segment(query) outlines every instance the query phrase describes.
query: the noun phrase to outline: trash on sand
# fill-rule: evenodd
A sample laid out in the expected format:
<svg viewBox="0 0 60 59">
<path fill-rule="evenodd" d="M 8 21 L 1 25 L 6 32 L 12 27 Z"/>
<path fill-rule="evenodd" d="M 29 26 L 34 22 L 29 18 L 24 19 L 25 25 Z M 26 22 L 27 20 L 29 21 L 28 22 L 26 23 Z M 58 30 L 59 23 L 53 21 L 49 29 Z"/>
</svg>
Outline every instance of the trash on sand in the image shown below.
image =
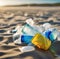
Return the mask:
<svg viewBox="0 0 60 59">
<path fill-rule="evenodd" d="M 18 49 L 22 50 L 20 51 L 22 52 L 26 52 L 33 51 L 36 49 L 34 47 L 36 46 L 41 49 L 46 50 L 48 50 L 51 46 L 52 44 L 56 39 L 59 40 L 60 40 L 60 34 L 58 33 L 60 33 L 56 28 L 52 28 L 52 25 L 49 23 L 45 23 L 42 25 L 36 25 L 34 21 L 32 21 L 34 20 L 30 18 L 25 21 L 26 23 L 26 24 L 22 26 L 17 26 L 15 30 L 13 30 L 13 32 L 17 32 L 13 34 L 13 39 L 14 43 L 19 44 L 20 44 L 24 43 L 28 45 Z M 53 42 L 52 42 L 52 41 L 53 41 Z"/>
<path fill-rule="evenodd" d="M 49 40 L 45 37 L 39 33 L 38 33 L 33 37 L 32 42 L 34 45 L 35 45 L 39 48 L 44 50 L 48 50 L 51 45 L 51 41 Z"/>
<path fill-rule="evenodd" d="M 19 48 L 22 53 L 27 52 L 34 51 L 36 49 L 32 46 L 25 46 L 21 48 Z"/>
</svg>

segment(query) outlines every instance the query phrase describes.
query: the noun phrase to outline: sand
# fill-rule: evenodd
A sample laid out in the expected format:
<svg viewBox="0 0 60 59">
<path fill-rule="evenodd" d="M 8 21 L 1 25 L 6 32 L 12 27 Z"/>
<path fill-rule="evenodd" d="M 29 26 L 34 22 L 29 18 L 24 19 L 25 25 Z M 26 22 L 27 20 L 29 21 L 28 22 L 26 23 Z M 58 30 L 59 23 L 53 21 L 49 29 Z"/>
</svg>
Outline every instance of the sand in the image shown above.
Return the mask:
<svg viewBox="0 0 60 59">
<path fill-rule="evenodd" d="M 31 52 L 23 53 L 20 52 L 19 47 L 25 46 L 23 45 L 18 45 L 13 43 L 13 34 L 8 32 L 9 31 L 16 27 L 16 25 L 20 23 L 20 24 L 24 23 L 26 19 L 30 18 L 34 18 L 33 19 L 36 23 L 38 25 L 42 25 L 44 23 L 48 22 L 52 24 L 52 26 L 53 26 L 59 30 L 60 32 L 60 7 L 31 7 L 27 6 L 29 7 L 0 7 L 0 59 L 60 59 L 60 57 L 54 57 L 52 53 L 51 55 L 51 52 L 49 50 L 47 51 L 40 50 L 36 48 L 36 50 Z"/>
</svg>

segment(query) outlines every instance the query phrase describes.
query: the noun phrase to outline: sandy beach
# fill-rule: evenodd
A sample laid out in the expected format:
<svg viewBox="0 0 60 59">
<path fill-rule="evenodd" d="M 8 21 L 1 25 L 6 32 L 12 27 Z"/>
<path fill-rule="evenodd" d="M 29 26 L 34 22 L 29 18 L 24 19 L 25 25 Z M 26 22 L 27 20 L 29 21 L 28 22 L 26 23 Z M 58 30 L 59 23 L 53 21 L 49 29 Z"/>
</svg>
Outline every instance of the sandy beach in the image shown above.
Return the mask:
<svg viewBox="0 0 60 59">
<path fill-rule="evenodd" d="M 19 49 L 19 47 L 25 46 L 23 45 L 18 45 L 13 43 L 13 34 L 11 33 L 9 33 L 7 32 L 13 29 L 19 24 L 25 23 L 26 19 L 30 18 L 34 18 L 33 19 L 36 23 L 38 25 L 42 25 L 42 24 L 47 22 L 51 24 L 52 24 L 52 26 L 58 29 L 59 32 L 60 30 L 60 7 L 33 7 L 27 6 L 29 7 L 0 7 L 0 59 L 60 59 L 60 57 L 54 57 L 49 50 L 47 51 L 45 51 L 37 49 L 34 51 L 25 53 L 21 53 Z M 60 54 L 60 51 L 59 52 Z"/>
</svg>

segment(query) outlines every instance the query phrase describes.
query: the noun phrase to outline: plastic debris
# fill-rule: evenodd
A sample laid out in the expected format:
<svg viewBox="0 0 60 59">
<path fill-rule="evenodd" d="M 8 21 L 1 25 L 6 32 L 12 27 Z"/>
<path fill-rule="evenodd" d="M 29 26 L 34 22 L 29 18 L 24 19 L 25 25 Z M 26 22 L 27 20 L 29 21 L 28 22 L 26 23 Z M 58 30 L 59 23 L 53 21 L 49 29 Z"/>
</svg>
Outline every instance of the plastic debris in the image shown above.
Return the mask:
<svg viewBox="0 0 60 59">
<path fill-rule="evenodd" d="M 21 35 L 21 40 L 22 42 L 27 44 L 31 43 L 31 41 L 33 37 L 34 36 L 26 35 Z"/>
<path fill-rule="evenodd" d="M 23 43 L 27 44 L 31 43 L 31 38 L 32 40 L 33 36 L 24 34 L 25 35 L 19 35 L 21 36 L 17 35 L 13 38 L 14 43 L 19 44 Z"/>
<path fill-rule="evenodd" d="M 51 24 L 49 23 L 44 23 L 42 26 L 46 29 L 44 30 L 49 30 L 47 29 L 51 28 Z"/>
<path fill-rule="evenodd" d="M 39 48 L 44 50 L 48 50 L 51 45 L 51 41 L 49 40 L 45 37 L 39 33 L 37 33 L 32 40 L 32 43 L 38 47 Z"/>
<path fill-rule="evenodd" d="M 14 34 L 13 34 L 13 41 L 14 41 L 14 43 L 16 43 L 16 44 L 22 44 L 24 43 L 28 45 L 21 48 L 19 48 L 21 50 L 21 52 L 29 52 L 29 51 L 34 51 L 35 49 L 34 47 L 37 46 L 39 48 L 44 50 L 48 50 L 54 41 L 56 41 L 56 38 L 57 40 L 60 41 L 60 32 L 56 28 L 52 28 L 52 25 L 50 23 L 44 23 L 43 25 L 36 25 L 32 18 L 30 18 L 25 21 L 26 23 L 25 25 L 21 26 L 19 25 L 14 30 L 11 31 L 14 32 Z M 15 33 L 16 32 L 16 33 Z M 53 49 L 52 49 L 53 50 Z M 53 52 L 54 52 L 54 51 Z"/>
<path fill-rule="evenodd" d="M 36 49 L 32 46 L 25 46 L 21 48 L 19 48 L 22 53 L 27 52 L 34 51 Z"/>
</svg>

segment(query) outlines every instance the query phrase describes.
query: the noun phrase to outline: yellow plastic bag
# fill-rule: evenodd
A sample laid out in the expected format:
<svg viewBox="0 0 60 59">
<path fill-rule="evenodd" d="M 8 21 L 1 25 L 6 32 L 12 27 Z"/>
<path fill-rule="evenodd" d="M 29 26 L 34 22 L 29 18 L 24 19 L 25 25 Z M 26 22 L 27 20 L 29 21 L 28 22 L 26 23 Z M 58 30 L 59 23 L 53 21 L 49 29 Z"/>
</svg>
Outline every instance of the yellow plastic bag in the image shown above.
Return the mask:
<svg viewBox="0 0 60 59">
<path fill-rule="evenodd" d="M 46 38 L 42 35 L 39 33 L 38 33 L 33 37 L 32 42 L 32 43 L 36 46 L 41 49 L 46 50 L 50 47 L 51 43 L 51 41 L 50 40 Z"/>
</svg>

